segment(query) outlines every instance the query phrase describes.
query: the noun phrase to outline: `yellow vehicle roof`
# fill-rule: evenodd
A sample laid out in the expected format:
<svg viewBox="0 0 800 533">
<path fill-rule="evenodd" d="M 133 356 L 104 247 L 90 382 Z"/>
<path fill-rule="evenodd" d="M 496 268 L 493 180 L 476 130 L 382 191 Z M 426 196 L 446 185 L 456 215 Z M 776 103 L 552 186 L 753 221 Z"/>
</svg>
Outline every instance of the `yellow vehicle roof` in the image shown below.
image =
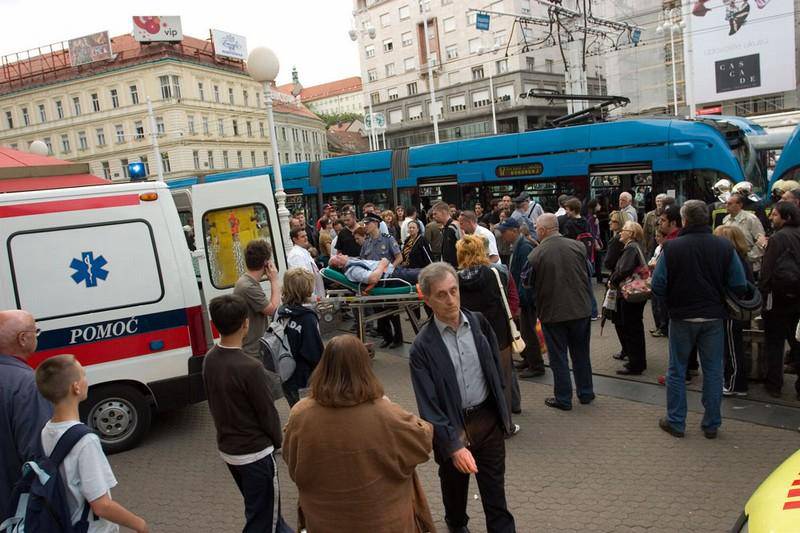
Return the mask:
<svg viewBox="0 0 800 533">
<path fill-rule="evenodd" d="M 745 507 L 745 512 L 748 517 L 748 527 L 749 533 L 771 532 L 770 533 L 796 532 L 800 530 L 800 448 L 767 477 L 749 499 Z"/>
</svg>

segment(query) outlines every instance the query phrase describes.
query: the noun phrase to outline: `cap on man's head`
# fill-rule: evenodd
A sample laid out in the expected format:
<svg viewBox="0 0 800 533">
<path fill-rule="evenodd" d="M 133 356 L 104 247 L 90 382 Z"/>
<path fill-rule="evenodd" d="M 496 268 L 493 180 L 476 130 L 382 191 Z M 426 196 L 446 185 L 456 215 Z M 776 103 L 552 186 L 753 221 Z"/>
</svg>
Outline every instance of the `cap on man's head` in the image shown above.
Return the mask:
<svg viewBox="0 0 800 533">
<path fill-rule="evenodd" d="M 528 193 L 523 191 L 520 195 L 513 199 L 514 203 L 522 203 L 526 201 L 529 201 L 530 197 Z"/>
<path fill-rule="evenodd" d="M 323 206 L 323 210 L 332 209 L 335 207 L 332 204 L 328 203 Z"/>
<path fill-rule="evenodd" d="M 368 213 L 363 217 L 364 218 L 360 221 L 365 224 L 369 222 L 374 222 L 379 224 L 382 220 L 380 216 L 374 213 Z"/>
<path fill-rule="evenodd" d="M 517 219 L 509 217 L 501 223 L 497 225 L 497 229 L 501 231 L 501 232 L 506 230 L 515 229 L 519 229 L 520 225 Z"/>
</svg>

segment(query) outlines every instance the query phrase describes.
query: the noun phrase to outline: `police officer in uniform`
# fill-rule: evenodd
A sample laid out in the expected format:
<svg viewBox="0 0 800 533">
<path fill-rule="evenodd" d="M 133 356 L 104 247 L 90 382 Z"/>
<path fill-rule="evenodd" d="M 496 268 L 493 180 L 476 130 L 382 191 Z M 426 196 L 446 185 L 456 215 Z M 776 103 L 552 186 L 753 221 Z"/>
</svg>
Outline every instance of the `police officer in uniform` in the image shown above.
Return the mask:
<svg viewBox="0 0 800 533">
<path fill-rule="evenodd" d="M 394 237 L 386 233 L 381 232 L 380 225 L 383 221 L 380 216 L 374 213 L 367 213 L 362 221 L 367 231 L 367 237 L 362 246 L 360 258 L 379 261 L 385 258 L 396 267 L 402 262 L 402 252 Z M 397 348 L 403 345 L 403 339 L 400 316 L 396 314 L 391 316 L 378 319 L 377 324 L 378 331 L 384 338 L 380 348 Z M 384 310 L 380 308 L 374 311 Z"/>
</svg>

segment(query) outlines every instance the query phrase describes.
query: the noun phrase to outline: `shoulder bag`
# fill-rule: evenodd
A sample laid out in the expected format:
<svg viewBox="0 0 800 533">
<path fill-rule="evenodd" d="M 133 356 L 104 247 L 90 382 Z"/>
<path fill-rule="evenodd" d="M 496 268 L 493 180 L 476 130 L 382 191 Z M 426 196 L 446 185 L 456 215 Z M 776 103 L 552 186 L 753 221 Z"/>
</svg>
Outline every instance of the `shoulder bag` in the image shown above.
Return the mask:
<svg viewBox="0 0 800 533">
<path fill-rule="evenodd" d="M 620 292 L 623 298 L 630 303 L 642 303 L 649 299 L 651 295 L 651 273 L 640 247 L 636 244 L 636 248 L 642 263 L 635 268 L 634 272 L 620 284 Z"/>
<path fill-rule="evenodd" d="M 526 344 L 517 328 L 512 316 L 506 296 L 504 287 L 503 287 L 499 273 L 496 269 L 489 267 L 495 275 L 506 313 L 512 338 L 512 350 L 516 353 L 522 353 L 526 346 Z"/>
</svg>

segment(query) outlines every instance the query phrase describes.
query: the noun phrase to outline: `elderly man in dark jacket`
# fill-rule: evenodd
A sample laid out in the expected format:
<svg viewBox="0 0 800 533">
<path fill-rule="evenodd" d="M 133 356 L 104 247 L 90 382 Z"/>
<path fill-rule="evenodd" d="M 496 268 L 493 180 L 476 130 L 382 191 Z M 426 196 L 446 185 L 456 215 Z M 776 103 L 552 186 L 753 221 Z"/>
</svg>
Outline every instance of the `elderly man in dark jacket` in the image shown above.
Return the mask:
<svg viewBox="0 0 800 533">
<path fill-rule="evenodd" d="M 508 218 L 497 226 L 503 241 L 507 243 L 512 243 L 512 253 L 509 263 L 509 269 L 518 291 L 520 304 L 519 327 L 521 335 L 525 343 L 525 348 L 521 354 L 524 360 L 524 364 L 516 366 L 521 370 L 519 377 L 526 378 L 537 377 L 544 374 L 544 364 L 536 332 L 537 312 L 534 292 L 528 285 L 528 280 L 524 279 L 524 272 L 528 263 L 527 258 L 533 249 L 533 245 L 527 237 L 521 234 L 519 220 Z"/>
<path fill-rule="evenodd" d="M 566 352 L 571 356 L 577 396 L 581 404 L 589 404 L 594 398 L 590 356 L 591 314 L 591 300 L 589 294 L 589 279 L 586 247 L 581 243 L 558 234 L 558 219 L 552 214 L 544 214 L 537 219 L 536 229 L 541 243 L 530 255 L 528 259 L 532 265 L 537 309 L 547 345 L 550 365 L 554 378 L 554 397 L 544 400 L 547 406 L 563 410 L 572 410 L 572 386 Z"/>
<path fill-rule="evenodd" d="M 665 300 L 670 319 L 669 326 L 669 361 L 666 381 L 667 391 L 667 416 L 659 420 L 659 428 L 675 437 L 684 437 L 687 406 L 685 377 L 690 354 L 696 346 L 699 353 L 703 376 L 703 404 L 705 411 L 701 425 L 705 438 L 714 439 L 721 424 L 721 405 L 723 381 L 724 330 L 723 321 L 728 315 L 725 305 L 725 291 L 743 292 L 747 287 L 743 266 L 730 241 L 713 236 L 708 224 L 709 214 L 705 202 L 690 199 L 680 208 L 683 230 L 678 238 L 665 242 L 652 279 L 652 292 Z"/>
<path fill-rule="evenodd" d="M 466 511 L 470 473 L 476 476 L 486 519 L 486 529 L 494 533 L 510 533 L 515 531 L 514 519 L 507 507 L 504 478 L 505 470 L 505 436 L 511 433 L 511 420 L 504 392 L 498 344 L 492 328 L 483 315 L 461 309 L 458 277 L 454 269 L 443 261 L 428 265 L 420 274 L 419 285 L 425 302 L 433 310 L 433 317 L 417 336 L 410 351 L 411 377 L 420 416 L 434 426 L 433 444 L 435 460 L 440 465 L 439 473 L 447 526 L 451 532 L 466 533 L 469 518 Z"/>
<path fill-rule="evenodd" d="M 13 486 L 21 476 L 22 463 L 34 459 L 40 446 L 41 432 L 52 413 L 52 407 L 38 392 L 33 371 L 26 361 L 37 349 L 37 329 L 34 319 L 29 313 L 20 310 L 0 311 L 0 429 L 0 512 L 0 523 L 7 518 L 6 514 L 10 509 Z"/>
</svg>

